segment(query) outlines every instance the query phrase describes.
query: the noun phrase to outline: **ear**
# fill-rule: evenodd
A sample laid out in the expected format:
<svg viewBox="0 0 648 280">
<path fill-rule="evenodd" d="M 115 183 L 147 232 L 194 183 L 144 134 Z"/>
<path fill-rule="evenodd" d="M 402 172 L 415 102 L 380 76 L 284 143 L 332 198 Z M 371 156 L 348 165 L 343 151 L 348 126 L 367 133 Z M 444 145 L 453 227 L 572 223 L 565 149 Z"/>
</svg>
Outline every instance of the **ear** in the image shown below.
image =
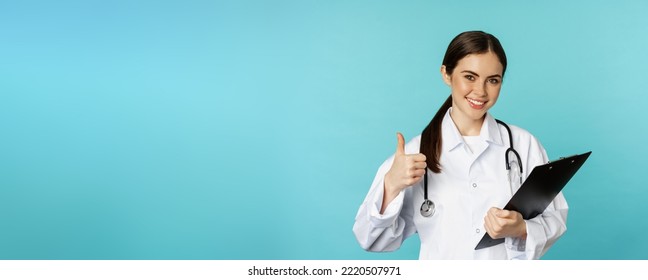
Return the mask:
<svg viewBox="0 0 648 280">
<path fill-rule="evenodd" d="M 451 78 L 449 74 L 448 74 L 446 70 L 446 66 L 444 65 L 442 65 L 440 69 L 441 75 L 444 82 L 449 86 L 451 86 Z"/>
</svg>

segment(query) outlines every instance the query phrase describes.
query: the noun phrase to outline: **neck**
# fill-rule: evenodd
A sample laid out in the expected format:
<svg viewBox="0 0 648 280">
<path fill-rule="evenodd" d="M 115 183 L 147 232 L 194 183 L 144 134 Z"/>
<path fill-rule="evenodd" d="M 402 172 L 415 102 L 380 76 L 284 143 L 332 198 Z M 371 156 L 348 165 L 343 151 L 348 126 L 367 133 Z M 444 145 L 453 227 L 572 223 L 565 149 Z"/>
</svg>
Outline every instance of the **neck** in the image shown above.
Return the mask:
<svg viewBox="0 0 648 280">
<path fill-rule="evenodd" d="M 485 118 L 485 115 L 478 119 L 471 119 L 451 111 L 450 115 L 452 119 L 459 131 L 462 136 L 476 136 L 480 135 L 481 128 Z"/>
</svg>

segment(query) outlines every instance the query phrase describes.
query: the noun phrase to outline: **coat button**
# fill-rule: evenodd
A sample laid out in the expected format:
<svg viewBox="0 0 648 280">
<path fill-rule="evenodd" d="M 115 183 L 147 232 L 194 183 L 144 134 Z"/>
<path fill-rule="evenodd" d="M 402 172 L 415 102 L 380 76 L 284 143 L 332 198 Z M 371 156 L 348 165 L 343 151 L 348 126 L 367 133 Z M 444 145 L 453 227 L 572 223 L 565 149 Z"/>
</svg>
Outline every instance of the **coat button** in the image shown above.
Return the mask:
<svg viewBox="0 0 648 280">
<path fill-rule="evenodd" d="M 476 188 L 477 186 L 476 182 L 475 184 L 474 182 L 472 185 L 473 188 Z"/>
</svg>

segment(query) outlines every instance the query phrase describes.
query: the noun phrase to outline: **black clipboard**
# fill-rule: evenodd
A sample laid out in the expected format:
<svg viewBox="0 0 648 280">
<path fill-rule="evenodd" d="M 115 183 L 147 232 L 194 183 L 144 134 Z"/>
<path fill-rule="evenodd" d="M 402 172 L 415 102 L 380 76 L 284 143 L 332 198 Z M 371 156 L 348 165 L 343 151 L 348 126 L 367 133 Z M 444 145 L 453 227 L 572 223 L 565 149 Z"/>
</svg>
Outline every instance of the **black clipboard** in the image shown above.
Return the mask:
<svg viewBox="0 0 648 280">
<path fill-rule="evenodd" d="M 513 196 L 503 209 L 516 211 L 520 213 L 525 220 L 531 219 L 542 213 L 580 168 L 591 154 L 591 151 L 585 153 L 564 158 L 542 165 L 536 166 L 519 189 Z M 493 239 L 486 232 L 483 237 L 477 245 L 475 250 L 490 247 L 504 242 L 505 238 Z"/>
</svg>

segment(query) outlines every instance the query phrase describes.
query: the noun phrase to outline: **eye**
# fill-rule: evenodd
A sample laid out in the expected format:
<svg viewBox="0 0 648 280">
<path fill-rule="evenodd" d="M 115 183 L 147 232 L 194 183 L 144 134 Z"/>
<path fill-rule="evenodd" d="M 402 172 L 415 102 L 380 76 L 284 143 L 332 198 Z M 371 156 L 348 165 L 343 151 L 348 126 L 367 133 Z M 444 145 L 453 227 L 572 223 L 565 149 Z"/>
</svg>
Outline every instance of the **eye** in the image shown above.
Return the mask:
<svg viewBox="0 0 648 280">
<path fill-rule="evenodd" d="M 494 84 L 495 85 L 500 83 L 500 80 L 496 78 L 492 78 L 487 81 L 491 84 Z"/>
<path fill-rule="evenodd" d="M 471 81 L 475 81 L 475 77 L 472 75 L 468 75 L 470 74 L 464 76 L 467 80 Z"/>
</svg>

